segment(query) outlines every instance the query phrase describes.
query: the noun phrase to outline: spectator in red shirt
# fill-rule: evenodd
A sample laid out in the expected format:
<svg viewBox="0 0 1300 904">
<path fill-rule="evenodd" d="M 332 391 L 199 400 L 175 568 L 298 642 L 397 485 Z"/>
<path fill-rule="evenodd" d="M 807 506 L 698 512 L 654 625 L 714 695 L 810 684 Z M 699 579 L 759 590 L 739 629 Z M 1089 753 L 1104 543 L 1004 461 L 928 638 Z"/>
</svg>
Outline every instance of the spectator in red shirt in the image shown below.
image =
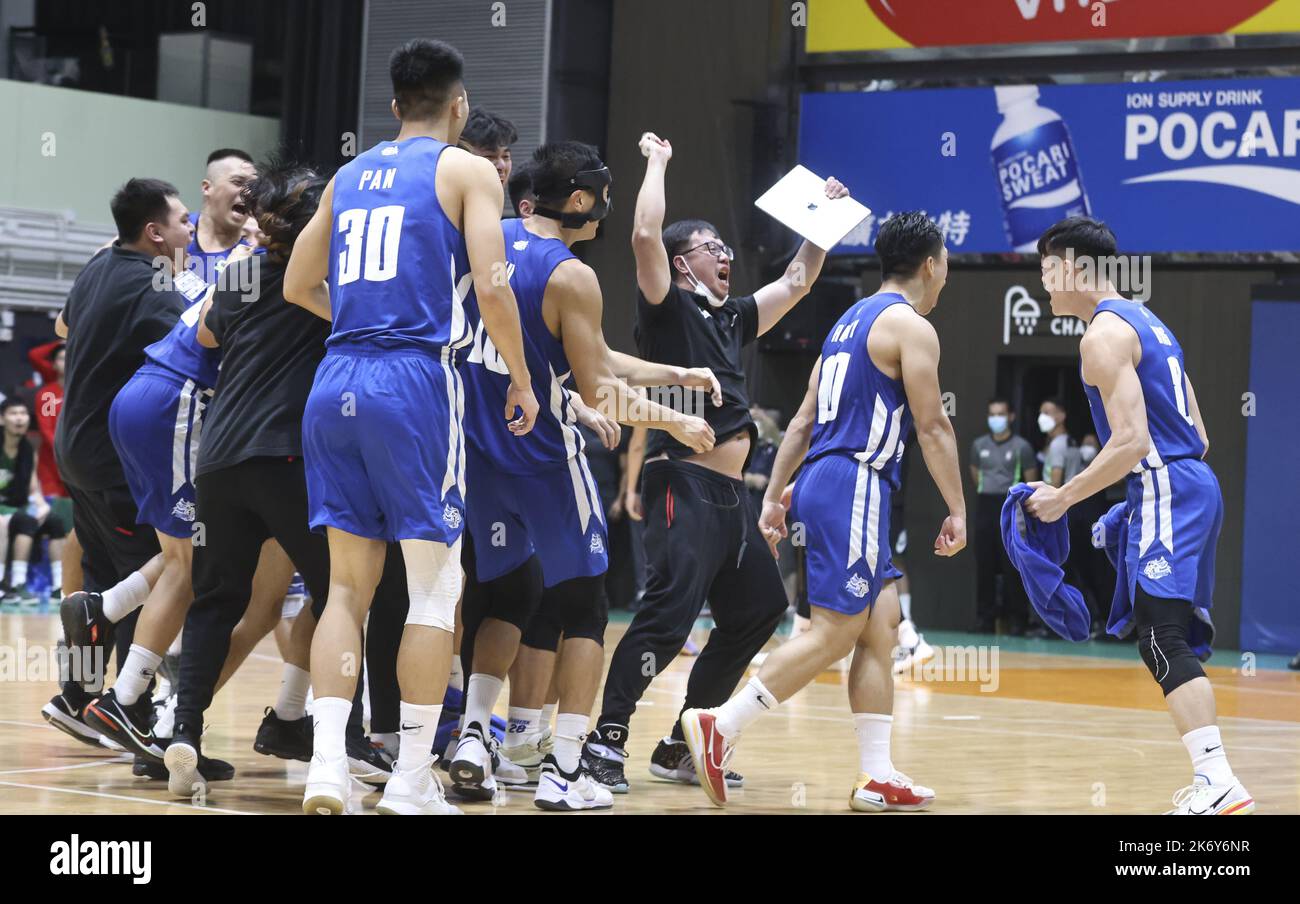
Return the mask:
<svg viewBox="0 0 1300 904">
<path fill-rule="evenodd" d="M 37 473 L 43 490 L 47 496 L 66 497 L 67 493 L 59 474 L 54 455 L 54 437 L 58 416 L 61 410 L 64 390 L 64 341 L 58 340 L 32 348 L 28 353 L 29 360 L 44 382 L 36 388 L 34 395 L 34 421 L 40 437 Z"/>
</svg>

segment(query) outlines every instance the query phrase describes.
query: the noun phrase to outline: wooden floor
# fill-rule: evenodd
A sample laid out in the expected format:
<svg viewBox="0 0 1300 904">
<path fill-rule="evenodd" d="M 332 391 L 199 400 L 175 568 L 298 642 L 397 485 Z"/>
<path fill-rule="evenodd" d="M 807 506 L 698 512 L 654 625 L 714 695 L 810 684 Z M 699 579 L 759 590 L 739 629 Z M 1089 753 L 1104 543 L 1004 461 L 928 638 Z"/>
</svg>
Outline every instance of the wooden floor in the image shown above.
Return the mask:
<svg viewBox="0 0 1300 904">
<path fill-rule="evenodd" d="M 897 767 L 938 792 L 933 813 L 1153 813 L 1166 809 L 1171 794 L 1190 781 L 1189 763 L 1155 686 L 1128 647 L 1111 646 L 1100 656 L 1063 655 L 1065 644 L 1019 644 L 1051 653 L 999 651 L 996 689 L 989 693 L 971 671 L 962 682 L 932 672 L 897 682 L 893 756 Z M 307 766 L 256 755 L 250 747 L 264 707 L 273 701 L 281 664 L 268 638 L 209 710 L 204 752 L 233 762 L 239 773 L 234 781 L 215 785 L 204 807 L 170 801 L 163 783 L 133 778 L 124 757 L 82 746 L 44 724 L 38 710 L 57 689 L 37 661 L 59 638 L 58 618 L 52 615 L 0 614 L 0 657 L 0 813 L 297 813 Z M 744 792 L 733 792 L 728 812 L 847 812 L 846 800 L 856 775 L 856 747 L 840 672 L 830 672 L 749 730 L 731 765 L 745 775 Z M 1300 674 L 1273 669 L 1242 676 L 1228 667 L 1239 661 L 1215 655 L 1224 665 L 1208 668 L 1217 693 L 1221 727 L 1234 770 L 1256 798 L 1260 813 L 1300 813 Z M 682 700 L 690 659 L 679 658 L 651 687 L 632 723 L 630 794 L 615 797 L 614 813 L 717 813 L 699 790 L 657 781 L 645 769 L 655 741 L 669 730 Z M 466 804 L 467 813 L 537 813 L 528 794 L 511 794 L 502 806 Z M 624 628 L 616 623 L 610 627 L 608 652 Z M 379 798 L 377 792 L 363 799 L 370 812 Z"/>
</svg>

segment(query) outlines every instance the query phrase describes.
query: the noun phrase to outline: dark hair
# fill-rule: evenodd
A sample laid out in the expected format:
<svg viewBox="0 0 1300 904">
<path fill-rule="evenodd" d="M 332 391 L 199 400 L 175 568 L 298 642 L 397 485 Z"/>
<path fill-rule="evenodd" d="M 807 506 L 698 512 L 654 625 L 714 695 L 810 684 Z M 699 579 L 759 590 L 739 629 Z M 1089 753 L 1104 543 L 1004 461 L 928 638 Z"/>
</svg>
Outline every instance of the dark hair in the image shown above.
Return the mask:
<svg viewBox="0 0 1300 904">
<path fill-rule="evenodd" d="M 132 178 L 125 183 L 112 198 L 111 211 L 121 242 L 130 243 L 139 239 L 147 222 L 165 222 L 170 209 L 168 197 L 179 197 L 179 193 L 175 186 L 165 181 L 151 178 Z"/>
<path fill-rule="evenodd" d="M 996 396 L 989 399 L 986 408 L 998 404 L 1004 405 L 1007 409 L 1009 414 L 1011 413 L 1012 407 L 1010 402 L 1006 397 Z"/>
<path fill-rule="evenodd" d="M 1059 255 L 1071 250 L 1076 259 L 1086 257 L 1096 260 L 1117 255 L 1117 241 L 1113 231 L 1103 222 L 1089 217 L 1077 216 L 1060 221 L 1048 229 L 1040 238 L 1037 245 L 1040 256 Z"/>
<path fill-rule="evenodd" d="M 662 240 L 669 258 L 671 268 L 671 259 L 689 249 L 692 235 L 697 231 L 711 233 L 720 239 L 720 233 L 717 228 L 707 221 L 699 219 L 678 220 L 662 230 Z"/>
<path fill-rule="evenodd" d="M 327 180 L 310 167 L 278 155 L 274 155 L 257 168 L 259 175 L 243 189 L 242 195 L 251 215 L 256 219 L 259 229 L 267 238 L 266 251 L 268 259 L 277 264 L 287 261 L 297 237 L 316 211 Z"/>
<path fill-rule="evenodd" d="M 518 133 L 513 123 L 503 117 L 479 107 L 472 108 L 460 137 L 462 142 L 466 142 L 482 149 L 491 150 L 512 145 L 518 140 Z"/>
<path fill-rule="evenodd" d="M 517 216 L 522 216 L 520 209 L 521 202 L 525 200 L 535 200 L 533 185 L 531 166 L 530 162 L 525 163 L 513 169 L 507 184 L 507 192 L 513 208 Z"/>
<path fill-rule="evenodd" d="M 565 200 L 574 189 L 570 181 L 579 172 L 602 168 L 604 164 L 597 149 L 591 145 L 575 141 L 548 142 L 536 148 L 529 165 L 534 193 L 539 201 L 558 202 Z"/>
<path fill-rule="evenodd" d="M 235 148 L 222 148 L 212 151 L 208 156 L 206 163 L 209 165 L 218 160 L 229 158 L 236 158 L 251 164 L 254 162 L 252 157 L 245 151 Z"/>
<path fill-rule="evenodd" d="M 51 363 L 53 363 L 54 359 L 61 353 L 65 351 L 66 347 L 66 342 L 59 342 L 52 347 L 46 356 L 46 360 Z"/>
<path fill-rule="evenodd" d="M 1044 399 L 1040 404 L 1051 404 L 1064 413 L 1068 413 L 1068 409 L 1064 401 L 1060 398 L 1055 396 Z"/>
<path fill-rule="evenodd" d="M 913 277 L 928 257 L 940 255 L 943 244 L 943 231 L 922 211 L 909 211 L 895 214 L 881 225 L 874 244 L 880 263 L 882 278 L 887 279 L 894 276 L 906 278 Z"/>
<path fill-rule="evenodd" d="M 26 402 L 20 398 L 16 397 L 9 397 L 0 403 L 0 418 L 12 408 L 17 407 L 23 407 L 31 417 L 31 411 Z"/>
<path fill-rule="evenodd" d="M 464 61 L 459 51 L 444 42 L 422 38 L 414 38 L 397 47 L 390 56 L 389 68 L 393 91 L 399 114 L 403 119 L 437 118 L 450 98 L 452 90 L 463 78 Z"/>
</svg>

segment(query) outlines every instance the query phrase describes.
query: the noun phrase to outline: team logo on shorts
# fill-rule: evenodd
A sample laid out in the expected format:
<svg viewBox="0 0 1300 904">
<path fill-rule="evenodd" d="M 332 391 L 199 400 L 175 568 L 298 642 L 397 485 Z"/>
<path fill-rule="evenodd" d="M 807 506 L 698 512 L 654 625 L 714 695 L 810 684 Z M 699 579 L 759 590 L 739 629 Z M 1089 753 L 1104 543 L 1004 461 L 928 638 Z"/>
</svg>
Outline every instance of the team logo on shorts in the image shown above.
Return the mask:
<svg viewBox="0 0 1300 904">
<path fill-rule="evenodd" d="M 1149 561 L 1143 570 L 1144 575 L 1150 579 L 1157 580 L 1168 576 L 1172 573 L 1172 569 L 1164 557 L 1162 557 Z"/>
<path fill-rule="evenodd" d="M 177 501 L 172 510 L 171 514 L 178 519 L 188 522 L 194 522 L 196 514 L 195 503 L 184 499 Z"/>
<path fill-rule="evenodd" d="M 870 591 L 869 584 L 867 580 L 855 573 L 851 577 L 846 583 L 845 588 L 847 590 L 858 598 L 864 598 Z"/>
<path fill-rule="evenodd" d="M 593 533 L 590 541 L 589 550 L 591 554 L 603 554 L 605 551 L 604 545 L 601 536 L 597 533 Z"/>
<path fill-rule="evenodd" d="M 462 516 L 460 510 L 448 503 L 444 507 L 442 515 L 445 524 L 453 530 L 459 529 L 462 521 Z"/>
</svg>

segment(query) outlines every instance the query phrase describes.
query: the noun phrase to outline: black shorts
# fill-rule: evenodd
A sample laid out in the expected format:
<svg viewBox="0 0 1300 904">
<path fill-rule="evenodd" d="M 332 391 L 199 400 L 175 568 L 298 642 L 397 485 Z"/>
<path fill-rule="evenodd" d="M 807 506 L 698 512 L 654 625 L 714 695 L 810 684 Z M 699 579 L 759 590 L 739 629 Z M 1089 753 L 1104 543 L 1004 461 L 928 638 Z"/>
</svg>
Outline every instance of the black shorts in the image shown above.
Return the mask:
<svg viewBox="0 0 1300 904">
<path fill-rule="evenodd" d="M 83 550 L 83 569 L 85 576 L 85 589 L 100 592 L 110 588 L 140 568 L 161 550 L 155 531 L 150 526 L 137 524 L 137 509 L 129 489 L 125 484 L 107 489 L 88 491 L 67 484 L 67 490 L 74 503 L 74 528 Z"/>
</svg>

